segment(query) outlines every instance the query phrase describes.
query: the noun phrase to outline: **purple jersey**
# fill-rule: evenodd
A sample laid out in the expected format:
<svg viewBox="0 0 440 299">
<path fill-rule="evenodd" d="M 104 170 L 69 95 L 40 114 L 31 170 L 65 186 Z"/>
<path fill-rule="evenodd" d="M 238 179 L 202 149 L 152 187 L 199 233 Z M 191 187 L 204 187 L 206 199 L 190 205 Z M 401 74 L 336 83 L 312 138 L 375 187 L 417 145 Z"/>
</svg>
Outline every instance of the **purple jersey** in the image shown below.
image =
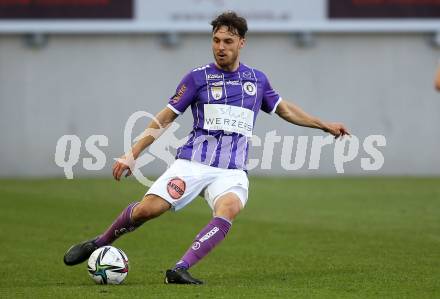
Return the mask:
<svg viewBox="0 0 440 299">
<path fill-rule="evenodd" d="M 186 75 L 176 89 L 176 93 L 169 101 L 168 107 L 178 114 L 183 113 L 190 105 L 194 119 L 193 128 L 186 143 L 177 150 L 176 158 L 192 160 L 215 167 L 246 170 L 246 164 L 248 157 L 249 139 L 252 135 L 257 115 L 260 109 L 268 113 L 273 113 L 281 100 L 277 92 L 273 90 L 267 78 L 264 73 L 243 64 L 234 72 L 228 72 L 220 69 L 212 62 L 211 64 L 196 69 Z"/>
</svg>

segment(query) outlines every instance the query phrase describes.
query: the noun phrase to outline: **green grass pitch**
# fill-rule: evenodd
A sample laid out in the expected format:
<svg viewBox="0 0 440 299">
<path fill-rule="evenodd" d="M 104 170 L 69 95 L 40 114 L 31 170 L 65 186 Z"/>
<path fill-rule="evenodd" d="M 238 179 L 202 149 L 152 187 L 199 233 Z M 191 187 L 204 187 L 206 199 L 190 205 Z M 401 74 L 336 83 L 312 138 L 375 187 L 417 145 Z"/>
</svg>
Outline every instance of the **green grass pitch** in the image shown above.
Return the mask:
<svg viewBox="0 0 440 299">
<path fill-rule="evenodd" d="M 132 179 L 118 183 L 109 179 L 0 180 L 0 253 L 0 298 L 26 297 L 31 298 L 242 298 L 440 298 L 440 178 L 252 178 L 249 203 L 235 222 L 225 241 L 190 271 L 207 283 L 202 286 L 163 285 L 164 271 L 176 262 L 192 242 L 193 237 L 210 220 L 211 212 L 207 204 L 199 198 L 181 212 L 167 214 L 146 224 L 135 232 L 125 236 L 113 244 L 127 252 L 131 268 L 126 281 L 120 286 L 96 286 L 88 276 L 85 264 L 74 267 L 63 266 L 62 258 L 65 250 L 72 244 L 94 236 L 105 229 L 128 203 L 140 199 L 146 191 L 144 187 Z"/>
</svg>

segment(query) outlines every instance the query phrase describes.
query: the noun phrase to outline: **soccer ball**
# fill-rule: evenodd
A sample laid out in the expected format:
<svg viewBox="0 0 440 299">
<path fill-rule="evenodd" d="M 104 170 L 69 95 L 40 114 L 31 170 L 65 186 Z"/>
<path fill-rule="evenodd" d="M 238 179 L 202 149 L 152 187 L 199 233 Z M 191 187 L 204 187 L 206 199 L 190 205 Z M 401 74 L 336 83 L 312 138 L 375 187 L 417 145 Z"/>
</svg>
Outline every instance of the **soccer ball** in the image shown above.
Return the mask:
<svg viewBox="0 0 440 299">
<path fill-rule="evenodd" d="M 128 259 L 125 253 L 121 250 L 112 246 L 105 246 L 95 250 L 89 258 L 88 263 L 88 270 L 89 274 L 94 281 L 98 284 L 121 284 L 125 279 L 128 273 L 129 268 Z"/>
</svg>

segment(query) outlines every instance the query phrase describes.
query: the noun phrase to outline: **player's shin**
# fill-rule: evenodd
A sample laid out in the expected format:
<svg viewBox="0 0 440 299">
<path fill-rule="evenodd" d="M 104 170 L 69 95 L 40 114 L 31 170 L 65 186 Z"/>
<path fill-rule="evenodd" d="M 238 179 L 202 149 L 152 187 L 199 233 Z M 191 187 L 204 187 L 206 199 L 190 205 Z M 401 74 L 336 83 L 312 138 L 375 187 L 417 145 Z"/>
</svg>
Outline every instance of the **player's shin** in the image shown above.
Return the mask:
<svg viewBox="0 0 440 299">
<path fill-rule="evenodd" d="M 94 241 L 98 247 L 105 246 L 111 244 L 118 238 L 125 233 L 133 231 L 144 222 L 136 222 L 132 221 L 132 212 L 135 207 L 140 203 L 138 202 L 134 202 L 129 204 L 115 220 L 109 228 L 101 235 Z"/>
<path fill-rule="evenodd" d="M 216 246 L 224 239 L 229 230 L 231 226 L 231 222 L 226 219 L 219 217 L 214 217 L 203 229 L 196 237 L 192 245 L 178 263 L 176 264 L 174 269 L 179 268 L 183 268 L 187 269 L 195 264 L 205 256 Z"/>
</svg>

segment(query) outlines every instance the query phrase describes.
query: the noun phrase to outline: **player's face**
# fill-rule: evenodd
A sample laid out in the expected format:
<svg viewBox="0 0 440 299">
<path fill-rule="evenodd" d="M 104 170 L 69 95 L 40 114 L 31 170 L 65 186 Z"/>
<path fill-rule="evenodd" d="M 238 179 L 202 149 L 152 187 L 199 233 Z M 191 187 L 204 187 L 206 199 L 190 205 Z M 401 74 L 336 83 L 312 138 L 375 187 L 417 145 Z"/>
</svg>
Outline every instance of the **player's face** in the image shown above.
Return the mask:
<svg viewBox="0 0 440 299">
<path fill-rule="evenodd" d="M 233 70 L 238 66 L 240 49 L 244 46 L 245 39 L 240 37 L 239 35 L 229 31 L 227 26 L 222 26 L 213 34 L 212 45 L 213 52 L 215 60 L 218 66 L 226 70 Z"/>
</svg>

